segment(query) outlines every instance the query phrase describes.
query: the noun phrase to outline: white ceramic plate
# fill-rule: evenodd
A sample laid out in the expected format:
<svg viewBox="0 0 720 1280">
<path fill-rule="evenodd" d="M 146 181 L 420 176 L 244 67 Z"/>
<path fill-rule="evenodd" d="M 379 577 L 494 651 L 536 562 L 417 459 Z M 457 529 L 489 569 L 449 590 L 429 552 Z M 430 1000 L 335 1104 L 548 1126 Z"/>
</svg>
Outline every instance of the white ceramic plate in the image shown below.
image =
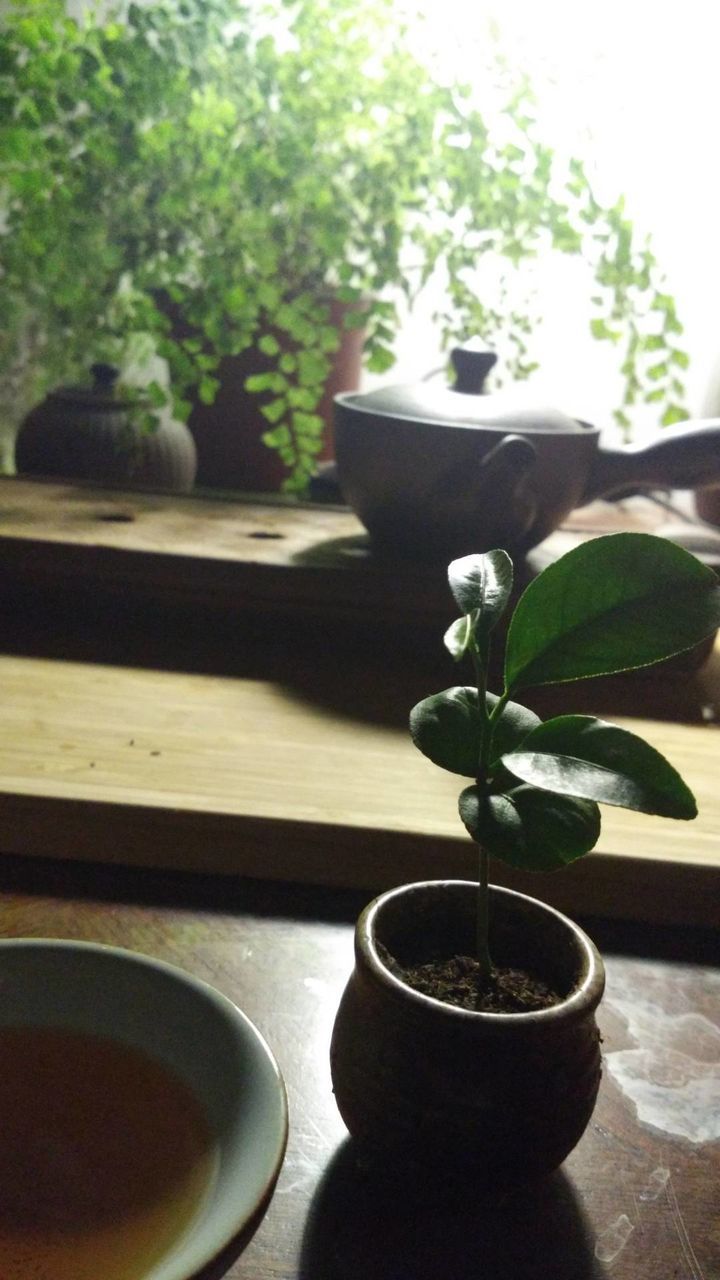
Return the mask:
<svg viewBox="0 0 720 1280">
<path fill-rule="evenodd" d="M 251 1021 L 225 996 L 181 969 L 140 954 L 116 948 L 73 941 L 10 939 L 0 941 L 0 1026 L 58 1027 L 116 1040 L 148 1054 L 189 1084 L 204 1107 L 218 1147 L 217 1174 L 194 1222 L 162 1260 L 144 1275 L 142 1280 L 190 1280 L 226 1248 L 254 1226 L 267 1205 L 282 1165 L 287 1137 L 287 1102 L 283 1080 L 271 1051 Z"/>
</svg>

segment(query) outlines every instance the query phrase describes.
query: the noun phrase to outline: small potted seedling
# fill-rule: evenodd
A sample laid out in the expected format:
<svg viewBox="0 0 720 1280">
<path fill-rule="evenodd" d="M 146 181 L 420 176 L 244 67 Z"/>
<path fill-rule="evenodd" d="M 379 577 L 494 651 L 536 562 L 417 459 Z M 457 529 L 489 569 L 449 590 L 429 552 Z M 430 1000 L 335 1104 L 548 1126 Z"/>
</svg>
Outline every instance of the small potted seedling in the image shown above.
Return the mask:
<svg viewBox="0 0 720 1280">
<path fill-rule="evenodd" d="M 449 1186 L 456 1175 L 501 1190 L 553 1171 L 576 1145 L 593 1113 L 600 1077 L 600 1048 L 595 1012 L 605 986 L 602 959 L 587 935 L 561 913 L 530 897 L 488 884 L 491 857 L 528 872 L 559 869 L 591 851 L 600 834 L 600 802 L 682 820 L 696 817 L 695 798 L 675 769 L 658 751 L 628 730 L 586 715 L 563 715 L 544 721 L 514 698 L 527 688 L 646 667 L 697 645 L 720 625 L 720 587 L 713 571 L 675 544 L 648 534 L 619 534 L 594 539 L 570 551 L 531 582 L 516 604 L 506 635 L 503 688 L 497 695 L 487 689 L 492 634 L 510 602 L 513 564 L 501 549 L 456 560 L 449 567 L 449 586 L 462 615 L 446 632 L 445 644 L 455 660 L 470 659 L 473 685 L 457 686 L 422 700 L 410 713 L 410 730 L 415 744 L 434 764 L 469 779 L 459 798 L 460 817 L 478 848 L 479 882 L 431 881 L 394 888 L 371 903 L 358 920 L 355 939 L 356 964 L 337 1013 L 331 1048 L 333 1087 L 342 1117 L 366 1158 L 380 1155 L 373 1168 L 401 1173 L 405 1185 L 418 1178 Z"/>
</svg>

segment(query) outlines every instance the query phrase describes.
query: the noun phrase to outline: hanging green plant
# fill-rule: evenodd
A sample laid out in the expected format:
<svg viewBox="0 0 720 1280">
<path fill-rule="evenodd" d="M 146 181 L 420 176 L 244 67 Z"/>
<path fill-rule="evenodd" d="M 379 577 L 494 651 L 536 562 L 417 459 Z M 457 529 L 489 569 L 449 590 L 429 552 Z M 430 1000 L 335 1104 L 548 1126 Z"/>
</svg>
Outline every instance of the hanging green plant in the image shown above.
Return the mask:
<svg viewBox="0 0 720 1280">
<path fill-rule="evenodd" d="M 413 303 L 432 278 L 443 285 L 437 320 L 446 346 L 479 331 L 503 354 L 503 364 L 514 377 L 531 372 L 532 311 L 509 286 L 544 251 L 575 255 L 587 261 L 593 337 L 616 344 L 625 387 L 617 419 L 628 430 L 634 403 L 656 404 L 659 423 L 682 419 L 685 354 L 679 345 L 681 326 L 651 249 L 633 228 L 620 202 L 601 205 L 579 161 L 563 170 L 549 142 L 538 136 L 530 87 L 519 77 L 507 82 L 503 113 L 484 111 L 479 92 L 440 76 L 431 55 L 420 54 L 393 0 L 157 0 L 106 19 L 90 11 L 81 22 L 66 16 L 62 0 L 13 0 L 0 19 L 0 190 L 4 335 L 0 341 L 2 399 L 16 417 L 48 387 L 100 359 L 128 366 L 155 352 L 166 361 L 170 379 L 154 388 L 172 400 L 176 417 L 187 418 L 192 400 L 214 401 L 222 357 L 258 347 L 274 367 L 248 379 L 248 390 L 260 397 L 267 428 L 263 440 L 286 464 L 286 488 L 302 493 L 316 465 L 323 425 L 317 412 L 339 335 L 330 321 L 329 295 L 348 305 L 344 325 L 364 327 L 366 368 L 381 373 L 392 365 L 402 302 Z M 477 267 L 490 258 L 499 265 L 494 295 L 480 296 Z M 170 325 L 166 300 L 184 316 L 182 337 Z"/>
</svg>

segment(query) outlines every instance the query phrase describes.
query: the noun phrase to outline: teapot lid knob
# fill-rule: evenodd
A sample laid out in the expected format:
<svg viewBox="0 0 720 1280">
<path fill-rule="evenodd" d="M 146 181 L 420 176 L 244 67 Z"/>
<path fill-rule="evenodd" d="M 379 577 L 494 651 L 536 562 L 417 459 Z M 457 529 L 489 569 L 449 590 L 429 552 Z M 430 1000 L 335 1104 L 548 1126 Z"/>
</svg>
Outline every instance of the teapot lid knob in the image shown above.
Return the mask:
<svg viewBox="0 0 720 1280">
<path fill-rule="evenodd" d="M 483 394 L 485 378 L 497 362 L 497 356 L 481 338 L 474 338 L 452 350 L 451 357 L 456 376 L 456 380 L 452 389 L 457 392 L 472 394 Z"/>
</svg>

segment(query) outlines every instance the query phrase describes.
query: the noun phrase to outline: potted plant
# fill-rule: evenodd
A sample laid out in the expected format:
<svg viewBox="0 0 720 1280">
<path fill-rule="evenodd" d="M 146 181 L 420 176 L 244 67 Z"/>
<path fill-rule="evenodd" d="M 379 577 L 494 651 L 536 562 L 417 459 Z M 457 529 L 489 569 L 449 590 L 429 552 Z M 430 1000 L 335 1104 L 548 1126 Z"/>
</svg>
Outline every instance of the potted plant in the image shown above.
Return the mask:
<svg viewBox="0 0 720 1280">
<path fill-rule="evenodd" d="M 486 106 L 480 94 L 441 72 L 389 0 L 211 0 L 165 0 L 72 20 L 60 0 L 14 0 L 0 19 L 1 100 L 7 104 L 0 169 L 3 263 L 0 296 L 6 334 L 0 347 L 5 402 L 24 410 L 52 385 L 74 379 L 94 361 L 141 368 L 160 409 L 167 398 L 182 421 L 214 402 L 232 361 L 254 351 L 265 364 L 241 379 L 261 407 L 263 446 L 282 462 L 286 488 L 302 493 L 323 449 L 324 424 L 318 411 L 341 338 L 362 329 L 365 366 L 378 373 L 391 366 L 401 300 L 411 302 L 433 277 L 441 285 L 437 324 L 444 345 L 480 331 L 503 352 L 503 367 L 513 376 L 529 372 L 532 307 L 518 288 L 534 255 L 550 249 L 587 260 L 594 337 L 618 343 L 625 385 L 621 421 L 638 398 L 657 402 L 658 420 L 682 419 L 682 377 L 687 358 L 678 345 L 680 324 L 650 248 L 635 233 L 620 202 L 602 205 L 579 161 L 563 167 L 536 129 L 530 88 L 489 56 L 479 87 L 490 81 L 500 108 Z M 230 431 L 240 432 L 243 414 L 222 403 Z M 195 427 L 202 474 L 202 428 Z"/>
<path fill-rule="evenodd" d="M 398 1172 L 408 1185 L 473 1178 L 499 1191 L 555 1169 L 580 1139 L 593 1110 L 600 1077 L 600 1048 L 595 1013 L 604 985 L 602 960 L 590 939 L 570 920 L 533 898 L 488 885 L 491 856 L 526 871 L 548 871 L 565 866 L 593 849 L 600 833 L 600 802 L 681 820 L 696 815 L 695 799 L 672 765 L 646 742 L 625 729 L 585 715 L 563 715 L 544 721 L 515 699 L 518 692 L 536 686 L 643 667 L 685 650 L 716 629 L 720 618 L 720 589 L 715 573 L 679 547 L 649 534 L 619 534 L 594 539 L 570 551 L 534 579 L 520 597 L 507 630 L 501 693 L 488 691 L 491 639 L 510 599 L 513 565 L 502 550 L 462 558 L 449 565 L 450 587 L 463 616 L 446 632 L 445 643 L 455 660 L 470 657 L 474 674 L 473 685 L 449 688 L 420 702 L 409 716 L 413 741 L 433 763 L 471 780 L 459 797 L 459 813 L 479 852 L 479 883 L 436 881 L 392 889 L 370 904 L 358 921 L 355 938 L 356 965 L 337 1012 L 331 1048 L 333 1086 L 341 1115 L 366 1155 L 382 1157 L 374 1167 Z"/>
</svg>

